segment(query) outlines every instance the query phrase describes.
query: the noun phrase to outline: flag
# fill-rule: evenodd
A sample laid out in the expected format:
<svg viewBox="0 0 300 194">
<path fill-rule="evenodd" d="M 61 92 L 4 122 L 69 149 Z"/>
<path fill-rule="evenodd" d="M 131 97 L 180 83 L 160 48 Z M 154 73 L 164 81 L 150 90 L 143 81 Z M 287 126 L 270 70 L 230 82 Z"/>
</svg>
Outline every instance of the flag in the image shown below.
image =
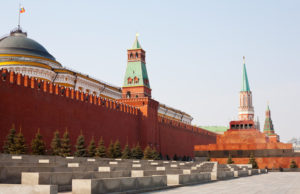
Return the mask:
<svg viewBox="0 0 300 194">
<path fill-rule="evenodd" d="M 24 13 L 25 11 L 24 7 L 21 7 L 20 9 L 20 13 Z"/>
</svg>

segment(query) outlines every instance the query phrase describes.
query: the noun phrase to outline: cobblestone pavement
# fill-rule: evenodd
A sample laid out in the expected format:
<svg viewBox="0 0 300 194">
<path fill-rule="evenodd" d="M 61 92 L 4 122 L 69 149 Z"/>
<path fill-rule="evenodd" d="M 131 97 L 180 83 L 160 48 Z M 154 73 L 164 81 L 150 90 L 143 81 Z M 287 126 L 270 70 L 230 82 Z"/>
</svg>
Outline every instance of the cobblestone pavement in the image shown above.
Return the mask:
<svg viewBox="0 0 300 194">
<path fill-rule="evenodd" d="M 223 181 L 217 181 L 217 182 L 198 185 L 188 186 L 168 190 L 153 192 L 150 193 L 156 193 L 185 194 L 189 193 L 211 194 L 300 194 L 300 172 L 269 172 L 271 173 L 253 176 L 234 179 Z"/>
</svg>

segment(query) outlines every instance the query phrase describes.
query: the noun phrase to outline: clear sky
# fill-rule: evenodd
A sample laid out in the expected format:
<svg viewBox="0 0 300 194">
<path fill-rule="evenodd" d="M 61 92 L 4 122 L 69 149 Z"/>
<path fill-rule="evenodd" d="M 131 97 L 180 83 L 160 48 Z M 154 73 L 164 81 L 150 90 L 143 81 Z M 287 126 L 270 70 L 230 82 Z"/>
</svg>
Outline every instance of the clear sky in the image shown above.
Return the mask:
<svg viewBox="0 0 300 194">
<path fill-rule="evenodd" d="M 242 75 L 242 56 L 246 55 L 246 63 L 256 116 L 258 115 L 263 129 L 266 105 L 269 100 L 272 117 L 276 132 L 281 136 L 281 140 L 286 141 L 294 137 L 300 137 L 300 128 L 298 123 L 300 116 L 300 69 L 299 64 L 300 42 L 300 1 L 280 0 L 251 0 L 247 1 L 229 0 L 220 1 L 216 0 L 203 1 L 199 0 L 147 0 L 106 0 L 50 0 L 21 0 L 26 11 L 21 18 L 21 26 L 28 32 L 28 36 L 42 44 L 62 65 L 90 75 L 115 85 L 122 86 L 123 78 L 126 67 L 126 49 L 132 46 L 137 31 L 140 35 L 139 40 L 146 53 L 147 66 L 153 97 L 160 102 L 184 111 L 188 113 L 194 117 L 193 125 L 228 125 L 230 120 L 237 119 Z M 10 30 L 17 26 L 19 0 L 1 0 L 0 17 L 1 24 L 0 35 L 8 34 Z"/>
</svg>

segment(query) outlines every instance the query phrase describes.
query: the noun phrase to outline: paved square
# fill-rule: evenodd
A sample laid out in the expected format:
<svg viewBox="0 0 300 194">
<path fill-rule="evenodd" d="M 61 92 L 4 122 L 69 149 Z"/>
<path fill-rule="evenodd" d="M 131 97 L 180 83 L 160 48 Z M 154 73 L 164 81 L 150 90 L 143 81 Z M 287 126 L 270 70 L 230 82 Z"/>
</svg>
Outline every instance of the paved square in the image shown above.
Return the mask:
<svg viewBox="0 0 300 194">
<path fill-rule="evenodd" d="M 272 172 L 256 176 L 246 177 L 217 182 L 198 185 L 188 186 L 168 190 L 153 192 L 150 193 L 168 193 L 173 194 L 190 193 L 213 194 L 300 194 L 300 172 Z"/>
</svg>

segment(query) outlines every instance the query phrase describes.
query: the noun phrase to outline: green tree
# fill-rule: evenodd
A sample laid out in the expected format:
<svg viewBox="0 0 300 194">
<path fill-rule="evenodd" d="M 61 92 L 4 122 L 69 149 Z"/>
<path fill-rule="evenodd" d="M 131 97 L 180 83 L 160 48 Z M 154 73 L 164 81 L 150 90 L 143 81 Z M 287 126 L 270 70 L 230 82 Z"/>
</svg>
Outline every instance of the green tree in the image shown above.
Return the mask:
<svg viewBox="0 0 300 194">
<path fill-rule="evenodd" d="M 161 157 L 159 152 L 154 148 L 152 150 L 151 156 L 152 154 L 152 159 L 156 160 L 160 160 L 161 158 L 159 157 Z"/>
<path fill-rule="evenodd" d="M 178 160 L 178 156 L 175 154 L 174 153 L 173 159 L 174 161 Z"/>
<path fill-rule="evenodd" d="M 51 147 L 52 155 L 60 155 L 61 149 L 61 141 L 58 129 L 57 131 L 54 132 L 54 134 L 53 138 L 51 142 Z"/>
<path fill-rule="evenodd" d="M 112 141 L 111 141 L 107 150 L 107 157 L 109 158 L 113 158 L 115 156 L 114 151 L 114 145 Z"/>
<path fill-rule="evenodd" d="M 60 155 L 64 157 L 72 155 L 71 154 L 71 147 L 69 135 L 67 128 L 63 135 L 63 138 L 61 140 L 61 150 Z"/>
<path fill-rule="evenodd" d="M 143 159 L 152 159 L 153 154 L 152 156 L 152 150 L 150 146 L 148 144 L 144 150 L 143 156 L 144 155 Z"/>
<path fill-rule="evenodd" d="M 15 137 L 14 139 L 15 145 L 15 149 L 13 153 L 14 154 L 25 154 L 27 150 L 27 145 L 26 147 L 25 139 L 22 133 L 21 128 L 19 132 Z"/>
<path fill-rule="evenodd" d="M 122 152 L 121 147 L 119 140 L 116 140 L 114 144 L 114 158 L 120 158 L 122 156 Z"/>
<path fill-rule="evenodd" d="M 42 138 L 42 135 L 40 134 L 40 130 L 39 128 L 36 134 L 34 139 L 32 140 L 31 145 L 31 150 L 33 155 L 44 155 L 46 151 L 45 143 Z"/>
<path fill-rule="evenodd" d="M 122 159 L 130 159 L 131 157 L 131 151 L 129 147 L 128 143 L 127 143 L 124 148 L 122 152 Z"/>
<path fill-rule="evenodd" d="M 250 156 L 248 164 L 252 164 L 252 168 L 257 169 L 258 167 L 258 166 L 253 153 L 251 153 Z"/>
<path fill-rule="evenodd" d="M 233 164 L 234 162 L 232 159 L 232 158 L 231 154 L 228 155 L 227 164 Z"/>
<path fill-rule="evenodd" d="M 77 141 L 75 146 L 76 150 L 74 154 L 74 156 L 79 157 L 84 157 L 86 156 L 86 152 L 85 139 L 81 131 L 81 134 L 78 136 Z"/>
<path fill-rule="evenodd" d="M 142 159 L 143 157 L 143 151 L 138 142 L 135 148 L 136 152 L 136 159 Z"/>
<path fill-rule="evenodd" d="M 8 154 L 16 152 L 15 151 L 15 143 L 14 141 L 16 136 L 16 132 L 14 124 L 13 123 L 11 130 L 10 128 L 9 133 L 6 137 L 6 139 L 4 143 L 3 149 L 4 153 Z"/>
<path fill-rule="evenodd" d="M 94 157 L 96 153 L 96 145 L 94 139 L 94 138 L 93 136 L 89 144 L 88 149 L 88 156 L 90 157 Z"/>
<path fill-rule="evenodd" d="M 292 160 L 290 164 L 290 168 L 298 168 L 298 166 L 295 161 L 296 160 Z"/>
<path fill-rule="evenodd" d="M 96 156 L 103 158 L 107 157 L 106 154 L 106 148 L 104 144 L 103 138 L 101 137 L 98 143 L 98 147 L 96 149 Z"/>
</svg>

